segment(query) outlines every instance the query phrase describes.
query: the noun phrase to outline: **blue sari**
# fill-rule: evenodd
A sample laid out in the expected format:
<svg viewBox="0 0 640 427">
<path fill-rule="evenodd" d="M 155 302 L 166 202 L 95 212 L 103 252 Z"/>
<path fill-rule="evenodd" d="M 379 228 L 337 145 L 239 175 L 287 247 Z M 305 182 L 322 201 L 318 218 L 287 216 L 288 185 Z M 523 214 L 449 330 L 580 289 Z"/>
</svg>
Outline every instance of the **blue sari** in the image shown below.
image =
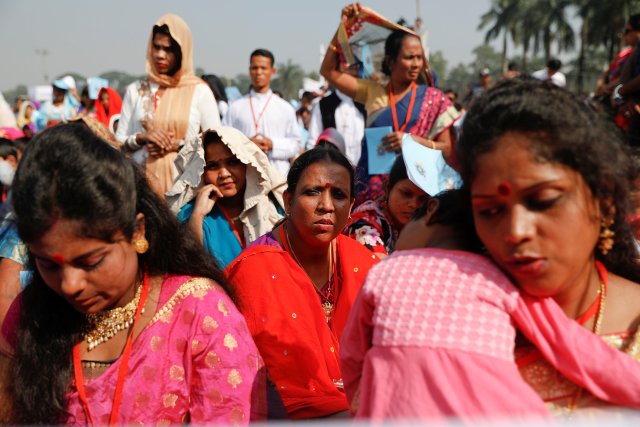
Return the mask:
<svg viewBox="0 0 640 427">
<path fill-rule="evenodd" d="M 243 249 L 241 244 L 225 216 L 217 204 L 216 204 L 208 215 L 205 216 L 203 222 L 203 245 L 206 251 L 215 258 L 220 268 L 223 269 L 241 253 Z M 178 215 L 178 220 L 182 222 L 188 222 L 193 212 L 195 201 L 194 199 L 182 208 Z"/>
</svg>

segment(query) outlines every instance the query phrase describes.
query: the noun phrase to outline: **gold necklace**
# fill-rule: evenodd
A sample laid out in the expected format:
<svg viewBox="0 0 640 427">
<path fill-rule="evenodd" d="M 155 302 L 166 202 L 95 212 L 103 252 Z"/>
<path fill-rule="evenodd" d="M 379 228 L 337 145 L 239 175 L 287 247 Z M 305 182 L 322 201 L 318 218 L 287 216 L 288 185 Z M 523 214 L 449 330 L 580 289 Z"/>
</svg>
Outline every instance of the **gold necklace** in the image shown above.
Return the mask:
<svg viewBox="0 0 640 427">
<path fill-rule="evenodd" d="M 330 322 L 334 306 L 334 303 L 330 301 L 329 297 L 332 296 L 333 285 L 332 281 L 333 275 L 333 242 L 331 242 L 329 252 L 329 273 L 328 277 L 329 289 L 328 296 L 326 299 L 326 301 L 321 303 L 321 306 L 327 322 L 328 324 Z M 304 269 L 301 263 L 298 259 L 289 240 L 288 229 L 285 224 L 283 224 L 285 237 L 287 245 L 295 261 Z M 318 292 L 316 287 L 316 292 Z"/>
<path fill-rule="evenodd" d="M 133 324 L 134 316 L 140 300 L 142 286 L 138 285 L 133 299 L 124 306 L 101 312 L 88 314 L 87 318 L 89 325 L 89 330 L 84 334 L 84 338 L 87 342 L 89 352 L 99 345 L 105 343 L 120 331 L 127 329 Z M 144 313 L 144 307 L 141 312 Z"/>
<path fill-rule="evenodd" d="M 599 335 L 604 312 L 605 303 L 606 299 L 606 294 L 604 280 L 603 282 L 601 278 L 598 292 L 599 304 L 597 313 L 596 314 L 592 331 L 595 335 Z M 582 396 L 583 388 L 579 387 L 568 406 L 569 411 L 574 412 L 577 408 Z"/>
</svg>

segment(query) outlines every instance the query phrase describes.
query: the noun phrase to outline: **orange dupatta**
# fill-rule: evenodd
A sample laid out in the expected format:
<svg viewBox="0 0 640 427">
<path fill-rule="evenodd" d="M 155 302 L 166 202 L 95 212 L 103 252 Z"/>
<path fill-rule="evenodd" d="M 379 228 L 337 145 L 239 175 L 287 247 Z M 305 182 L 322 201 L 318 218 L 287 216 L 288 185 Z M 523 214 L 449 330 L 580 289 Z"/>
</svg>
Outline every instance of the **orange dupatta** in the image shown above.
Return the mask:
<svg viewBox="0 0 640 427">
<path fill-rule="evenodd" d="M 315 287 L 306 273 L 287 252 L 273 246 L 260 245 L 248 248 L 225 269 L 225 274 L 234 287 L 238 307 L 245 317 L 250 331 L 263 358 L 271 381 L 275 384 L 290 418 L 301 419 L 322 417 L 338 412 L 348 410 L 348 404 L 341 386 L 342 378 L 339 360 L 339 340 L 346 323 L 351 308 L 369 270 L 379 259 L 359 243 L 340 234 L 337 238 L 336 304 L 331 322 L 327 324 Z"/>
<path fill-rule="evenodd" d="M 146 66 L 150 81 L 158 84 L 165 89 L 159 106 L 155 112 L 150 128 L 158 128 L 174 133 L 174 138 L 181 139 L 185 138 L 189 123 L 189 117 L 194 90 L 198 84 L 205 83 L 193 73 L 192 48 L 192 37 L 190 29 L 184 20 L 175 14 L 165 14 L 154 24 L 158 26 L 167 25 L 171 36 L 180 47 L 182 55 L 182 62 L 178 71 L 172 76 L 157 73 L 153 64 L 153 32 L 152 30 L 147 49 Z M 147 159 L 146 170 L 147 177 L 153 189 L 163 198 L 166 191 L 172 186 L 176 172 L 173 163 L 178 153 L 173 152 L 159 158 L 151 156 Z"/>
</svg>

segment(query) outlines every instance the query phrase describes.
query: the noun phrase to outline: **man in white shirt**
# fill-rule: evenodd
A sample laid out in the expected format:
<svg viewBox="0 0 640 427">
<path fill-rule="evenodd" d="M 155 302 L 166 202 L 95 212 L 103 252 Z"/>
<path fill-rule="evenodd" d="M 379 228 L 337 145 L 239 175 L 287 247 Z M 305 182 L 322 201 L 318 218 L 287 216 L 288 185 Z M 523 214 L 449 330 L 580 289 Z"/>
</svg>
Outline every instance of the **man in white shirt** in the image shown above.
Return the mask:
<svg viewBox="0 0 640 427">
<path fill-rule="evenodd" d="M 257 49 L 250 55 L 250 67 L 249 72 L 252 84 L 249 94 L 231 103 L 224 119 L 224 124 L 239 129 L 254 143 L 260 147 L 267 155 L 273 166 L 286 177 L 290 166 L 290 160 L 300 152 L 301 137 L 294 109 L 289 103 L 274 94 L 270 87 L 270 81 L 275 72 L 273 54 L 265 49 Z"/>
<path fill-rule="evenodd" d="M 562 65 L 561 61 L 555 58 L 553 58 L 548 61 L 546 69 L 542 69 L 532 73 L 532 77 L 541 80 L 550 80 L 554 84 L 560 87 L 566 87 L 566 78 L 564 74 L 559 71 Z"/>
<path fill-rule="evenodd" d="M 307 149 L 313 148 L 316 144 L 318 137 L 324 129 L 333 127 L 341 134 L 345 141 L 345 155 L 353 165 L 357 165 L 361 154 L 362 140 L 364 135 L 365 121 L 365 110 L 360 104 L 356 105 L 352 99 L 335 88 L 332 93 L 324 98 L 313 107 L 309 127 L 309 135 L 306 144 Z"/>
</svg>

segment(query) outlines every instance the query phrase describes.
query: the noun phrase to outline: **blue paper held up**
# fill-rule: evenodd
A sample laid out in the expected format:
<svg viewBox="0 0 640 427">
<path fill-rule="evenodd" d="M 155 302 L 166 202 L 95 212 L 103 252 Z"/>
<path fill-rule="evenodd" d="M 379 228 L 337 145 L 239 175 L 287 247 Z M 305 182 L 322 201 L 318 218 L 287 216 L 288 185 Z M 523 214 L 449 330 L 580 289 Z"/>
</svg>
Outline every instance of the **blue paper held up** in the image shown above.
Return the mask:
<svg viewBox="0 0 640 427">
<path fill-rule="evenodd" d="M 396 152 L 391 152 L 385 151 L 383 147 L 382 138 L 391 133 L 394 129 L 390 126 L 383 126 L 385 127 L 366 128 L 365 133 L 368 155 L 368 173 L 371 175 L 384 174 L 388 174 L 397 156 Z"/>
<path fill-rule="evenodd" d="M 462 185 L 462 180 L 459 174 L 447 164 L 440 150 L 435 150 L 427 147 L 417 142 L 406 133 L 402 143 L 402 148 L 403 156 L 409 179 L 428 194 L 432 196 L 446 190 L 458 188 Z"/>
</svg>

